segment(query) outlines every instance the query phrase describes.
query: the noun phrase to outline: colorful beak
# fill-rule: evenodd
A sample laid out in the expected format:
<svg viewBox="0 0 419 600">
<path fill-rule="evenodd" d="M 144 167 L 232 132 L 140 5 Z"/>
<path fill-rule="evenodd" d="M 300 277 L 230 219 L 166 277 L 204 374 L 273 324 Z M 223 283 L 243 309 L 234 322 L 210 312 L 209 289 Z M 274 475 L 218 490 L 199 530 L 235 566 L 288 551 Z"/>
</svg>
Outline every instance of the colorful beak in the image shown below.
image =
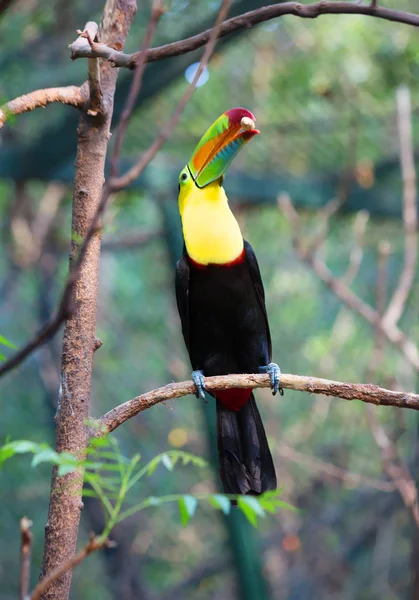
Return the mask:
<svg viewBox="0 0 419 600">
<path fill-rule="evenodd" d="M 189 170 L 197 186 L 201 188 L 218 179 L 226 172 L 233 159 L 242 147 L 255 135 L 259 133 L 255 126 L 255 117 L 251 112 L 243 108 L 233 108 L 221 115 L 206 132 L 200 141 L 188 163 Z"/>
</svg>

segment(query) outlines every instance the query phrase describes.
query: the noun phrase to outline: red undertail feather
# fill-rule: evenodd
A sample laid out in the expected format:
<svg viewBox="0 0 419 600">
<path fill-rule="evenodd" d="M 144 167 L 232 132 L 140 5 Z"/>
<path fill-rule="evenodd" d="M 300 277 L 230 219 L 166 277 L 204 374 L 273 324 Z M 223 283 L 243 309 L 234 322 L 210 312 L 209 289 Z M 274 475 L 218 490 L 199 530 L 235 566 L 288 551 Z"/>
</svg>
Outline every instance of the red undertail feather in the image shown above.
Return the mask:
<svg viewBox="0 0 419 600">
<path fill-rule="evenodd" d="M 239 411 L 247 402 L 253 389 L 249 388 L 243 388 L 245 389 L 238 388 L 240 389 L 233 389 L 219 390 L 215 392 L 216 397 L 224 406 L 230 410 L 235 411 Z"/>
</svg>

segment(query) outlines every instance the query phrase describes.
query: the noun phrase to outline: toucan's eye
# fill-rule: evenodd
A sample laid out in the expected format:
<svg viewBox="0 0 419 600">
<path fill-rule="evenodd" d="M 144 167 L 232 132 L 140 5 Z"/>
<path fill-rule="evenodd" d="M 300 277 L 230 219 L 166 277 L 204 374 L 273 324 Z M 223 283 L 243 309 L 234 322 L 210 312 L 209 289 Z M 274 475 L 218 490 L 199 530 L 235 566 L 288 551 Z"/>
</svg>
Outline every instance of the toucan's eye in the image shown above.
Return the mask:
<svg viewBox="0 0 419 600">
<path fill-rule="evenodd" d="M 186 172 L 183 172 L 180 177 L 181 182 L 185 182 L 188 178 L 188 176 Z"/>
</svg>

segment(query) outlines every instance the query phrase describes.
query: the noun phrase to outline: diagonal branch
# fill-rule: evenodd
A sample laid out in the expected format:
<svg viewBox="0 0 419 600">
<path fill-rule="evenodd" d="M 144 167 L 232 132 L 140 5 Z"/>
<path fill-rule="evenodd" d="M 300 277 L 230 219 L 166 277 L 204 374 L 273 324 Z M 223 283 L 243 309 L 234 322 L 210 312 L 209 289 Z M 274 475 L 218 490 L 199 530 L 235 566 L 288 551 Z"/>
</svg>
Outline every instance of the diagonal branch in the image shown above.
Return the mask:
<svg viewBox="0 0 419 600">
<path fill-rule="evenodd" d="M 192 80 L 174 111 L 168 123 L 157 138 L 135 164 L 123 175 L 117 178 L 111 179 L 110 185 L 113 192 L 118 191 L 129 186 L 134 180 L 138 178 L 145 168 L 154 157 L 169 137 L 176 126 L 186 106 L 194 92 L 197 84 L 214 51 L 220 28 L 223 20 L 227 14 L 231 4 L 231 0 L 223 0 L 221 7 L 217 16 L 216 22 L 213 28 L 205 50 L 197 70 Z"/>
<path fill-rule="evenodd" d="M 312 19 L 328 14 L 342 14 L 363 15 L 419 27 L 419 15 L 407 12 L 371 5 L 365 5 L 358 3 L 321 0 L 310 4 L 301 4 L 297 2 L 285 2 L 259 8 L 222 22 L 218 36 L 223 37 L 244 28 L 248 29 L 260 23 L 286 15 L 292 15 L 303 18 Z M 210 40 L 212 28 L 201 33 L 183 40 L 150 49 L 147 53 L 147 62 L 155 61 L 188 53 L 205 45 Z M 103 44 L 95 44 L 92 49 L 87 43 L 82 50 L 72 50 L 71 59 L 98 57 L 108 60 L 119 67 L 134 68 L 140 53 L 126 54 L 117 51 Z"/>
<path fill-rule="evenodd" d="M 383 318 L 383 326 L 397 325 L 402 315 L 415 279 L 418 247 L 418 226 L 416 180 L 413 143 L 411 102 L 409 89 L 403 85 L 397 91 L 398 124 L 400 148 L 400 157 L 403 185 L 403 218 L 405 238 L 405 248 L 404 265 L 397 285 Z"/>
<path fill-rule="evenodd" d="M 380 327 L 385 338 L 401 351 L 405 358 L 415 369 L 419 371 L 419 350 L 414 341 L 407 336 L 397 325 L 385 323 L 378 311 L 355 294 L 343 280 L 334 276 L 324 261 L 314 254 L 306 250 L 303 243 L 298 234 L 298 230 L 300 223 L 300 218 L 287 194 L 283 194 L 277 199 L 281 209 L 294 228 L 294 247 L 297 254 L 329 288 L 343 302 L 352 310 L 360 315 L 374 328 Z"/>
<path fill-rule="evenodd" d="M 193 93 L 197 83 L 214 50 L 217 39 L 218 29 L 229 9 L 232 0 L 223 0 L 212 34 L 195 75 L 178 104 L 166 128 L 132 168 L 127 173 L 111 181 L 109 185 L 106 185 L 88 230 L 84 238 L 78 253 L 71 265 L 69 277 L 67 279 L 56 315 L 21 349 L 0 366 L 0 377 L 16 367 L 37 348 L 53 336 L 72 312 L 71 299 L 73 287 L 76 283 L 85 257 L 92 239 L 97 233 L 100 226 L 100 222 L 112 192 L 117 191 L 128 185 L 134 179 L 139 176 L 144 169 L 154 157 L 169 136 L 178 122 L 185 107 Z"/>
<path fill-rule="evenodd" d="M 8 102 L 0 107 L 0 130 L 6 121 L 12 116 L 32 111 L 37 108 L 43 108 L 52 103 L 57 102 L 81 109 L 88 99 L 87 91 L 84 86 L 79 87 L 74 86 L 40 89 L 21 96 Z"/>
<path fill-rule="evenodd" d="M 121 151 L 127 128 L 131 118 L 135 105 L 136 100 L 141 90 L 146 63 L 146 59 L 147 51 L 150 47 L 152 38 L 158 23 L 164 13 L 163 0 L 153 0 L 152 7 L 151 17 L 149 21 L 143 43 L 143 46 L 136 63 L 132 84 L 121 115 L 115 138 L 115 142 L 110 163 L 110 178 L 117 176 L 119 171 L 118 164 Z"/>
<path fill-rule="evenodd" d="M 419 410 L 419 394 L 392 391 L 370 384 L 357 384 L 334 381 L 320 378 L 287 374 L 281 374 L 281 387 L 285 389 L 297 390 L 311 394 L 319 394 L 337 397 L 347 400 L 360 400 L 370 404 L 390 406 Z M 197 389 L 192 381 L 185 381 L 180 383 L 172 383 L 136 397 L 114 408 L 97 420 L 97 430 L 102 435 L 110 433 L 126 421 L 141 412 L 161 402 L 195 393 Z M 270 377 L 265 374 L 232 374 L 230 375 L 205 378 L 205 386 L 208 391 L 221 390 L 235 388 L 270 388 Z"/>
<path fill-rule="evenodd" d="M 69 560 L 63 563 L 40 581 L 35 588 L 30 596 L 30 600 L 41 600 L 44 593 L 49 589 L 52 584 L 66 573 L 82 562 L 92 553 L 106 547 L 110 547 L 112 543 L 106 539 L 104 540 L 91 536 L 91 538 L 84 548 L 83 548 Z"/>
<path fill-rule="evenodd" d="M 31 555 L 32 549 L 33 535 L 30 529 L 33 523 L 27 517 L 23 517 L 20 522 L 21 538 L 21 555 L 20 578 L 20 600 L 26 600 L 28 596 L 30 581 Z"/>
</svg>

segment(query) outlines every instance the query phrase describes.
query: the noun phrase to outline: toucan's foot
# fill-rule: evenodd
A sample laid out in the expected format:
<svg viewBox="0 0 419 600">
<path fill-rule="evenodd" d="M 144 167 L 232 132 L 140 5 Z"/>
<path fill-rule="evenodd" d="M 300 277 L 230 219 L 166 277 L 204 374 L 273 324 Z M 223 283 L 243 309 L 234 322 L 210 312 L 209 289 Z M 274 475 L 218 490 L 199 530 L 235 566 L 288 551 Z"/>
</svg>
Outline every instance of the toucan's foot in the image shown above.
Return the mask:
<svg viewBox="0 0 419 600">
<path fill-rule="evenodd" d="M 204 375 L 202 370 L 194 370 L 192 373 L 191 377 L 197 389 L 196 390 L 195 394 L 198 399 L 202 398 L 206 404 L 207 400 L 205 394 L 205 386 Z"/>
<path fill-rule="evenodd" d="M 272 393 L 274 396 L 279 391 L 280 395 L 283 395 L 283 390 L 280 386 L 281 372 L 279 366 L 275 363 L 269 363 L 266 367 L 261 367 L 261 371 L 266 373 L 270 376 Z"/>
</svg>

